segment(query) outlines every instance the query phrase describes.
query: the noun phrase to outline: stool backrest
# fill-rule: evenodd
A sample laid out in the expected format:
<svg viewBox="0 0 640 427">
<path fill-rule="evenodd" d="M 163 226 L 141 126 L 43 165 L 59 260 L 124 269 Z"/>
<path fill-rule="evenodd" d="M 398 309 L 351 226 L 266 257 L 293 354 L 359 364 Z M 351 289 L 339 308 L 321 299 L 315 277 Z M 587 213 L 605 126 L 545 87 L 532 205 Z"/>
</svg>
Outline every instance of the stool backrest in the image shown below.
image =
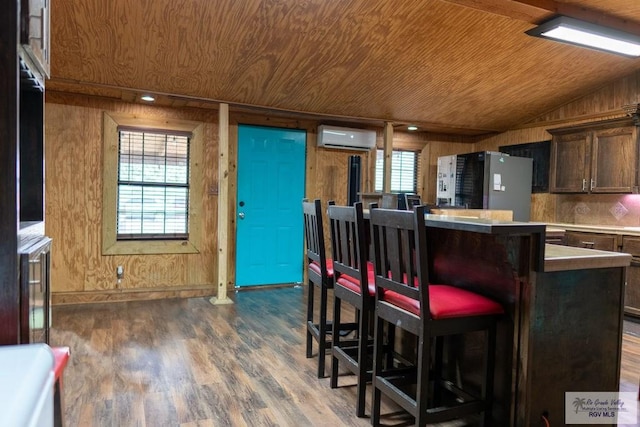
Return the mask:
<svg viewBox="0 0 640 427">
<path fill-rule="evenodd" d="M 406 192 L 403 196 L 405 200 L 404 205 L 406 210 L 412 210 L 421 205 L 421 199 L 419 195 L 415 194 L 406 194 Z"/>
<path fill-rule="evenodd" d="M 386 291 L 393 291 L 420 303 L 421 313 L 428 313 L 428 286 L 418 286 L 422 283 L 428 284 L 428 266 L 426 242 L 426 229 L 424 217 L 425 207 L 420 205 L 413 211 L 385 209 L 374 209 L 370 210 L 371 237 L 373 244 L 376 287 L 376 299 L 381 300 Z"/>
<path fill-rule="evenodd" d="M 336 281 L 342 273 L 359 281 L 361 287 L 362 295 L 368 295 L 368 284 L 367 267 L 368 255 L 367 244 L 368 240 L 367 236 L 368 232 L 364 218 L 362 202 L 356 202 L 353 207 L 329 205 L 328 214 L 330 224 L 333 264 Z"/>
<path fill-rule="evenodd" d="M 306 247 L 306 255 L 309 263 L 314 262 L 318 264 L 321 270 L 321 276 L 326 279 L 327 275 L 326 250 L 323 229 L 323 222 L 321 202 L 320 199 L 315 199 L 313 202 L 303 201 L 303 208 L 304 224 Z"/>
<path fill-rule="evenodd" d="M 397 209 L 398 207 L 398 196 L 397 194 L 389 193 L 384 193 L 382 194 L 381 203 L 381 207 L 387 209 Z"/>
</svg>

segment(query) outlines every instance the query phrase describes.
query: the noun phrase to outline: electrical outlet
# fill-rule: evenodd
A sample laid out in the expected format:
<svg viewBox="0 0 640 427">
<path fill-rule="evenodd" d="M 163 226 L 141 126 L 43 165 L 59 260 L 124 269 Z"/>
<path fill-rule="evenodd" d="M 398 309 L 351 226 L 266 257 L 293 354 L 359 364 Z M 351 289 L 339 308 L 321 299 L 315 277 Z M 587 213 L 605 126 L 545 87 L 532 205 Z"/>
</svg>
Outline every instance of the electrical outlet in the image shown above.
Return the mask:
<svg viewBox="0 0 640 427">
<path fill-rule="evenodd" d="M 120 280 L 123 278 L 124 273 L 124 269 L 122 265 L 118 265 L 120 266 L 117 266 L 116 271 L 117 279 Z"/>
</svg>

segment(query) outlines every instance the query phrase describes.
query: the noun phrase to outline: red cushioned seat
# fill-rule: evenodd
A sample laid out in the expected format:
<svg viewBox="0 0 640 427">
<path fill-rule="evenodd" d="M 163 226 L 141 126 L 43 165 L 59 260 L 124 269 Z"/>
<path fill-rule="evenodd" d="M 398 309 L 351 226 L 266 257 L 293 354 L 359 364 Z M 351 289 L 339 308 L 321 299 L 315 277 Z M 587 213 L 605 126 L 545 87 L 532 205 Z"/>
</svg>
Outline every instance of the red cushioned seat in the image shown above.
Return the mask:
<svg viewBox="0 0 640 427">
<path fill-rule="evenodd" d="M 504 312 L 502 306 L 496 302 L 479 294 L 452 286 L 446 285 L 429 285 L 429 301 L 431 317 L 435 319 L 501 314 Z M 405 296 L 392 291 L 387 291 L 384 296 L 384 300 L 417 315 L 420 315 L 420 305 L 419 301 Z"/>
<path fill-rule="evenodd" d="M 69 347 L 51 347 L 54 357 L 54 374 L 56 380 L 60 378 L 69 358 L 70 354 Z"/>
<path fill-rule="evenodd" d="M 329 259 L 326 260 L 327 273 L 329 277 L 333 277 L 334 273 L 333 264 L 333 260 Z M 321 270 L 320 266 L 316 261 L 312 261 L 309 265 L 309 268 L 318 274 L 321 275 Z"/>
<path fill-rule="evenodd" d="M 54 374 L 55 378 L 54 385 L 53 410 L 53 427 L 61 427 L 65 425 L 64 418 L 63 377 L 62 376 L 65 368 L 70 356 L 70 349 L 66 346 L 61 347 L 50 347 L 54 357 Z"/>
<path fill-rule="evenodd" d="M 359 280 L 353 277 L 343 274 L 337 281 L 337 283 L 355 292 L 360 293 L 360 285 Z M 375 296 L 375 275 L 374 266 L 372 262 L 367 262 L 368 283 L 369 295 L 371 296 Z"/>
</svg>

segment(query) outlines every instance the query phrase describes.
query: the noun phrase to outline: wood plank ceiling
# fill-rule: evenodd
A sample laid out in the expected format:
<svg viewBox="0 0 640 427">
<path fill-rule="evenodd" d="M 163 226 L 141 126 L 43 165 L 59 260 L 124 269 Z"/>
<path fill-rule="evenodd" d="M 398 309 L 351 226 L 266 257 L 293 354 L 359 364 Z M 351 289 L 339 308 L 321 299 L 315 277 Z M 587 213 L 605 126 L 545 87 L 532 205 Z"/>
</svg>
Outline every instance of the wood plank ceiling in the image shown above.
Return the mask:
<svg viewBox="0 0 640 427">
<path fill-rule="evenodd" d="M 375 123 L 417 124 L 422 130 L 467 135 L 478 135 L 510 129 L 640 69 L 640 59 L 632 59 L 526 36 L 525 31 L 557 13 L 606 23 L 640 33 L 640 3 L 636 0 L 447 0 L 152 0 L 56 0 L 51 2 L 51 41 L 52 77 L 47 89 L 134 99 L 143 92 L 157 93 L 179 105 L 214 105 L 218 101 L 245 106 L 347 119 L 362 119 Z"/>
</svg>

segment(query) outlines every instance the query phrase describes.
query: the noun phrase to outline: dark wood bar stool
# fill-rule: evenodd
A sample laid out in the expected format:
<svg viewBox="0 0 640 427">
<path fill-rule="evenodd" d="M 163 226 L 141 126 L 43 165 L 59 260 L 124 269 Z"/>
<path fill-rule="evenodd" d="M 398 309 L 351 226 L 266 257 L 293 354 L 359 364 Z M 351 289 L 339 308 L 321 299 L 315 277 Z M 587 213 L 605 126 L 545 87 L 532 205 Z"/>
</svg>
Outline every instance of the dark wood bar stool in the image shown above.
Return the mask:
<svg viewBox="0 0 640 427">
<path fill-rule="evenodd" d="M 484 412 L 484 425 L 490 425 L 491 421 L 496 333 L 496 324 L 503 312 L 502 306 L 489 298 L 454 286 L 430 284 L 427 233 L 424 216 L 425 206 L 419 206 L 414 212 L 382 209 L 370 210 L 371 231 L 374 249 L 376 295 L 375 318 L 372 425 L 380 425 L 381 395 L 385 395 L 415 417 L 415 425 L 420 426 L 465 417 L 471 414 Z M 443 348 L 445 336 L 464 334 L 483 330 L 486 336 L 481 387 L 480 393 L 463 390 L 443 376 Z M 384 323 L 391 324 L 418 337 L 417 359 L 414 365 L 398 364 L 383 367 Z"/>
<path fill-rule="evenodd" d="M 326 255 L 322 214 L 322 204 L 319 198 L 311 202 L 304 200 L 302 204 L 304 220 L 305 239 L 307 243 L 307 274 L 309 282 L 307 302 L 307 358 L 313 357 L 313 341 L 318 342 L 318 378 L 325 377 L 325 369 L 327 349 L 331 349 L 331 340 L 327 337 L 333 333 L 332 321 L 327 320 L 328 300 L 328 295 L 334 284 L 333 260 Z M 314 320 L 315 300 L 315 288 L 320 289 L 320 305 L 318 319 Z M 342 324 L 343 329 L 338 329 L 338 333 L 347 334 L 351 332 L 356 328 L 356 323 Z M 329 202 L 330 206 L 334 202 Z"/>
<path fill-rule="evenodd" d="M 307 330 L 306 341 L 306 358 L 312 358 L 313 339 L 318 343 L 318 367 L 317 376 L 320 378 L 325 376 L 325 357 L 327 349 L 330 348 L 331 343 L 326 337 L 331 331 L 331 324 L 327 320 L 327 308 L 328 290 L 334 288 L 334 280 L 333 261 L 326 257 L 321 201 L 317 199 L 312 202 L 303 201 L 303 208 L 307 263 L 308 287 L 307 315 L 306 326 Z M 316 286 L 320 291 L 319 312 L 319 320 L 314 320 L 314 290 Z"/>
<path fill-rule="evenodd" d="M 403 201 L 402 205 L 403 205 L 404 210 L 411 210 L 422 204 L 420 196 L 416 194 L 406 194 L 406 193 L 402 195 Z"/>
<path fill-rule="evenodd" d="M 367 238 L 368 230 L 364 220 L 362 202 L 356 202 L 353 207 L 329 205 L 328 212 L 331 234 L 333 264 L 335 276 L 333 326 L 342 330 L 351 328 L 353 324 L 343 324 L 341 318 L 341 305 L 343 301 L 351 305 L 356 309 L 357 317 L 356 323 L 358 332 L 355 338 L 347 338 L 337 334 L 332 335 L 332 361 L 330 386 L 335 389 L 338 385 L 339 365 L 346 368 L 357 377 L 357 392 L 356 415 L 361 418 L 365 415 L 366 385 L 371 379 L 373 348 L 373 340 L 370 331 L 375 293 L 373 274 L 373 265 L 368 260 Z"/>
</svg>

